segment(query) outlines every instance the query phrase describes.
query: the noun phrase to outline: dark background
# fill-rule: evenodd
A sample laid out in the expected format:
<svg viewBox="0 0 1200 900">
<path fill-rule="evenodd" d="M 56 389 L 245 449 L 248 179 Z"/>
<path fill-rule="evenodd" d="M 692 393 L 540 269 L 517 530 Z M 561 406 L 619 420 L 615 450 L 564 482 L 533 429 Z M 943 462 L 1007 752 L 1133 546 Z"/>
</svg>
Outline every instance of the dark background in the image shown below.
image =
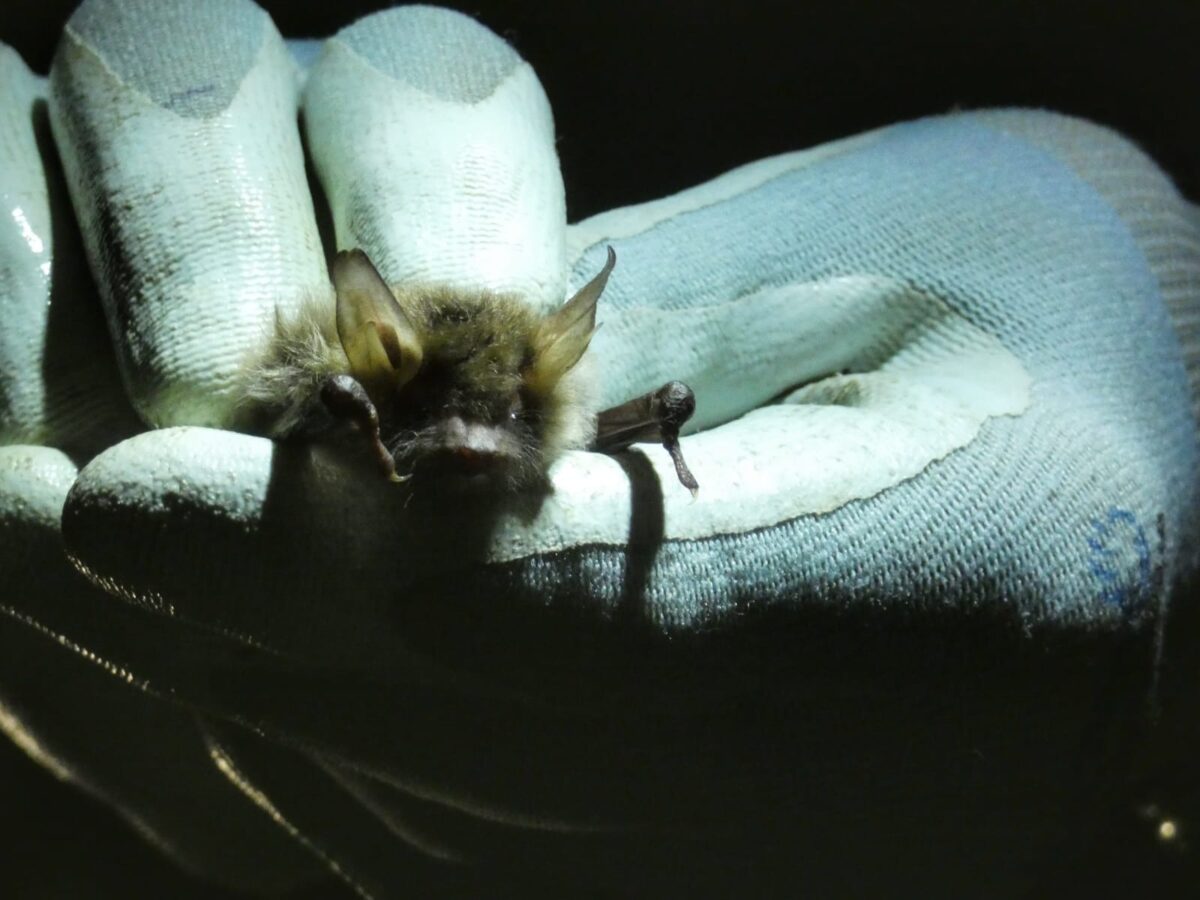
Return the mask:
<svg viewBox="0 0 1200 900">
<path fill-rule="evenodd" d="M 672 193 L 751 160 L 820 143 L 899 120 L 961 108 L 1012 105 L 1052 108 L 1110 124 L 1134 138 L 1170 173 L 1192 201 L 1200 201 L 1200 2 L 1189 0 L 1100 3 L 1095 0 L 979 2 L 774 2 L 548 3 L 543 0 L 450 3 L 506 37 L 536 68 L 554 107 L 571 220 L 608 208 Z M 1114 784 L 1114 798 L 1135 797 L 1145 788 L 1178 799 L 1183 841 L 1169 849 L 1153 839 L 1152 829 L 1115 798 L 1103 845 L 1074 848 L 1046 878 L 1046 891 L 1069 896 L 1127 896 L 1132 884 L 1140 895 L 1182 896 L 1200 846 L 1200 790 L 1193 765 L 1199 747 L 1200 617 L 1187 589 L 1172 614 L 1163 687 L 1164 717 L 1146 752 L 1149 783 Z M 9 897 L 217 897 L 219 892 L 184 879 L 101 808 L 45 776 L 14 749 L 0 742 L 0 855 Z M 5 0 L 0 39 L 14 46 L 32 67 L 44 73 L 73 0 Z M 335 3 L 279 2 L 263 3 L 286 36 L 321 36 L 384 4 L 347 0 Z M 342 897 L 333 886 L 313 896 Z"/>
<path fill-rule="evenodd" d="M 963 107 L 1018 105 L 1056 109 L 1107 123 L 1137 139 L 1177 180 L 1193 200 L 1200 200 L 1200 102 L 1199 4 L 1193 0 L 1148 0 L 1104 3 L 1096 0 L 1036 0 L 869 2 L 671 0 L 633 4 L 532 0 L 480 0 L 447 4 L 471 15 L 513 43 L 540 75 L 555 112 L 572 220 L 606 208 L 671 193 L 755 158 L 802 148 L 896 121 Z M 5 0 L 0 33 L 37 71 L 46 71 L 62 24 L 76 4 L 73 0 Z M 284 36 L 323 36 L 385 3 L 351 0 L 332 2 L 264 1 Z"/>
</svg>

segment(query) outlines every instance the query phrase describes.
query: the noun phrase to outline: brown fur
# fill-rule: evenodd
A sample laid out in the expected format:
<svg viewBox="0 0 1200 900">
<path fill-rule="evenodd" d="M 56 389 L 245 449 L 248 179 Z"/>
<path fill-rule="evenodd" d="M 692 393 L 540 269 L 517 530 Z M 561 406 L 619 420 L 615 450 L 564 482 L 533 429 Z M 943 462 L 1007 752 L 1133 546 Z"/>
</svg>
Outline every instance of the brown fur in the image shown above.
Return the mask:
<svg viewBox="0 0 1200 900">
<path fill-rule="evenodd" d="M 587 446 L 595 432 L 586 360 L 551 379 L 538 366 L 545 339 L 540 330 L 543 320 L 517 297 L 463 292 L 441 287 L 393 287 L 392 293 L 418 335 L 423 357 L 417 375 L 390 395 L 372 396 L 381 420 L 381 436 L 401 472 L 407 472 L 440 449 L 437 425 L 451 415 L 496 426 L 502 433 L 508 462 L 503 476 L 510 488 L 525 487 L 543 477 L 547 467 L 562 451 Z M 330 420 L 318 398 L 323 383 L 332 375 L 350 373 L 350 363 L 338 338 L 331 301 L 308 302 L 296 317 L 277 319 L 267 348 L 260 359 L 246 369 L 242 391 L 251 429 L 277 439 L 316 435 L 331 429 L 349 429 L 348 425 Z"/>
<path fill-rule="evenodd" d="M 312 423 L 321 385 L 330 375 L 349 372 L 349 364 L 339 342 L 334 324 L 332 304 L 329 300 L 313 298 L 305 302 L 295 316 L 287 317 L 277 312 L 265 351 L 251 364 L 244 368 L 240 382 L 240 402 L 246 427 L 274 439 L 283 439 L 301 434 Z"/>
</svg>

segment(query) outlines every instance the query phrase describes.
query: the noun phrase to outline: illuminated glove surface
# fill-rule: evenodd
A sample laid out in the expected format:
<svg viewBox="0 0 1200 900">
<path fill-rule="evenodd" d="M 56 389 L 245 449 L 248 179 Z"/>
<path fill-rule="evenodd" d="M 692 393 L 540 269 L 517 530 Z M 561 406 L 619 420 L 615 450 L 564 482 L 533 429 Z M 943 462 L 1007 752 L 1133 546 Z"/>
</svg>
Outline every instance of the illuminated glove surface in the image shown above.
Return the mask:
<svg viewBox="0 0 1200 900">
<path fill-rule="evenodd" d="M 47 87 L 3 53 L 0 187 L 10 213 L 0 234 L 0 353 L 0 509 L 6 728 L 45 762 L 101 794 L 190 867 L 241 886 L 284 887 L 327 865 L 369 896 L 397 895 L 416 878 L 455 883 L 468 860 L 521 877 L 701 884 L 727 860 L 787 861 L 798 884 L 827 885 L 864 846 L 882 856 L 862 885 L 920 876 L 941 887 L 938 858 L 987 846 L 1010 878 L 1054 841 L 1133 732 L 1124 730 L 1150 688 L 1172 581 L 1191 567 L 1197 475 L 1195 324 L 1200 256 L 1195 213 L 1147 158 L 1112 131 L 1048 113 L 1004 109 L 920 120 L 746 166 L 681 194 L 567 225 L 549 108 L 533 70 L 497 37 L 462 15 L 425 7 L 393 9 L 344 28 L 305 74 L 264 14 L 251 4 L 87 1 L 69 23 Z M 576 451 L 553 465 L 549 496 L 491 511 L 400 491 L 344 452 L 238 434 L 237 378 L 279 314 L 331 293 L 295 116 L 299 104 L 337 248 L 363 247 L 389 282 L 432 281 L 520 293 L 543 310 L 563 301 L 617 252 L 592 348 L 598 410 L 677 378 L 695 388 L 699 406 L 682 447 L 702 487 L 694 500 L 654 447 L 614 457 Z M 43 95 L 109 328 L 106 337 L 83 279 L 70 274 L 72 225 L 29 122 Z M 883 850 L 917 821 L 924 849 Z M 115 367 L 148 432 L 124 412 Z M 1086 737 L 1110 726 L 1118 736 L 1097 746 Z"/>
</svg>

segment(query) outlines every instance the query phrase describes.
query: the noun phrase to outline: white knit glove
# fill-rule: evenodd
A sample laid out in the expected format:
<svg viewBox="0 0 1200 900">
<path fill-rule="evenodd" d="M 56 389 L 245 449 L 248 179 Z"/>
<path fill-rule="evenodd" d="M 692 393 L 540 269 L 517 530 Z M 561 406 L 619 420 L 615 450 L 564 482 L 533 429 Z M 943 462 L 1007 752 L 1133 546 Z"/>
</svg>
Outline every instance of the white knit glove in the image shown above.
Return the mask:
<svg viewBox="0 0 1200 900">
<path fill-rule="evenodd" d="M 1117 135 L 1078 121 L 1023 110 L 974 113 L 916 122 L 746 166 L 682 194 L 567 226 L 550 111 L 534 72 L 503 42 L 464 16 L 424 7 L 393 9 L 342 30 L 305 79 L 268 19 L 252 4 L 88 0 L 70 21 L 51 76 L 49 114 L 127 392 L 150 430 L 101 453 L 77 476 L 70 458 L 46 447 L 4 447 L 0 500 L 8 640 L 32 661 L 0 678 L 12 732 L 50 763 L 102 793 L 195 868 L 236 883 L 283 885 L 307 876 L 300 845 L 367 894 L 387 896 L 415 878 L 456 879 L 453 862 L 480 860 L 513 876 L 678 886 L 750 861 L 817 889 L 849 865 L 820 842 L 851 833 L 854 847 L 890 847 L 898 813 L 924 825 L 921 851 L 879 861 L 887 879 L 935 870 L 946 838 L 997 853 L 997 872 L 1020 879 L 1010 857 L 1048 844 L 1100 759 L 1079 751 L 1084 734 L 1140 702 L 1152 681 L 1155 636 L 1196 521 L 1195 346 L 1174 329 L 1196 310 L 1197 233 L 1188 208 L 1154 166 Z M 593 344 L 601 409 L 675 378 L 692 384 L 699 404 L 684 451 L 702 487 L 697 500 L 677 486 L 665 453 L 567 454 L 551 471 L 554 492 L 534 511 L 519 503 L 484 521 L 473 508 L 429 510 L 329 449 L 283 446 L 223 429 L 237 420 L 234 382 L 278 313 L 330 292 L 295 116 L 302 96 L 307 142 L 331 212 L 336 248 L 363 247 L 389 281 L 423 280 L 518 292 L 548 309 L 586 281 L 610 243 L 619 253 Z M 22 133 L 0 175 L 43 205 L 5 224 L 3 302 L 17 328 L 1 340 L 0 421 L 6 441 L 61 447 L 82 459 L 130 429 L 119 414 L 83 421 L 79 391 L 113 399 L 112 380 L 75 368 L 107 359 L 92 328 L 78 352 L 54 338 L 58 296 L 45 312 L 52 218 L 27 111 L 40 86 L 7 54 L 5 126 Z M 168 748 L 178 765 L 128 784 L 121 758 Z M 96 728 L 129 710 L 141 721 L 94 754 Z M 1094 683 L 1072 676 L 1077 661 L 1116 672 Z M 57 558 L 63 500 L 62 541 L 89 588 Z M 54 681 L 53 705 L 21 689 Z M 54 392 L 60 362 L 74 390 Z M 15 568 L 28 546 L 45 562 Z M 61 301 L 87 307 L 78 286 Z M 80 694 L 104 698 L 83 715 Z"/>
</svg>

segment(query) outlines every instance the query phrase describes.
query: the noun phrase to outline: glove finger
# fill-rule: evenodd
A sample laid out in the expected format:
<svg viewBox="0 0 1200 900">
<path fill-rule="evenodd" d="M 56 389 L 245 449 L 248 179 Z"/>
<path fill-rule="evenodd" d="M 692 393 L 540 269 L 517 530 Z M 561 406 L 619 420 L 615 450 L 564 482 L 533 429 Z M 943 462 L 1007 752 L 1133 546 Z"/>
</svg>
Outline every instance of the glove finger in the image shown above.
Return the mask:
<svg viewBox="0 0 1200 900">
<path fill-rule="evenodd" d="M 121 368 L 135 408 L 153 426 L 189 422 L 220 426 L 237 420 L 237 378 L 248 357 L 260 347 L 275 313 L 292 311 L 309 295 L 323 296 L 329 291 L 296 122 L 298 70 L 268 16 L 248 0 L 209 3 L 88 0 L 70 18 L 51 71 L 50 116 L 89 260 L 96 276 Z"/>
<path fill-rule="evenodd" d="M 304 111 L 307 142 L 330 205 L 339 249 L 363 248 L 389 283 L 444 283 L 469 289 L 521 294 L 541 309 L 556 306 L 563 301 L 565 204 L 549 104 L 533 70 L 501 39 L 465 15 L 431 7 L 402 7 L 371 15 L 343 29 L 328 42 L 306 85 Z"/>
<path fill-rule="evenodd" d="M 0 411 L 0 444 L 42 444 L 62 449 L 80 462 L 139 429 L 138 424 L 125 398 L 95 292 L 86 269 L 79 240 L 50 138 L 46 114 L 45 81 L 33 75 L 15 52 L 0 43 L 0 193 L 7 205 L 0 230 Z"/>
</svg>

